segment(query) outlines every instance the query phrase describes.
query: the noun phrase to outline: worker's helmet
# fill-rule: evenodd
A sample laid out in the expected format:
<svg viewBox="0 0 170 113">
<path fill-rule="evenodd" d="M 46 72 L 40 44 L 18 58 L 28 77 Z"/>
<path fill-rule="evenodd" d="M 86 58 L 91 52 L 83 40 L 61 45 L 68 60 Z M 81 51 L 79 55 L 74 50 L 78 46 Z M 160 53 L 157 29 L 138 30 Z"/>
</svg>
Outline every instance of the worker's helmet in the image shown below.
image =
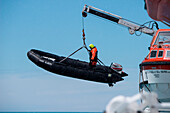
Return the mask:
<svg viewBox="0 0 170 113">
<path fill-rule="evenodd" d="M 89 46 L 91 49 L 95 47 L 93 46 L 95 45 L 91 44 Z"/>
</svg>

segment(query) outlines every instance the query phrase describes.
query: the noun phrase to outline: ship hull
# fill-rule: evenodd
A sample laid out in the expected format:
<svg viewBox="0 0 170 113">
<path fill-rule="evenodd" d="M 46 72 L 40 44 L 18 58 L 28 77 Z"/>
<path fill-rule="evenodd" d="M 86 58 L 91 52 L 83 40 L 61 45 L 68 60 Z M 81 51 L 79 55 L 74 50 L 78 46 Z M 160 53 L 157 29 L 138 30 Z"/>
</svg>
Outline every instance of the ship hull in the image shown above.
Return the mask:
<svg viewBox="0 0 170 113">
<path fill-rule="evenodd" d="M 145 62 L 140 64 L 140 73 L 142 77 L 142 82 L 140 84 L 140 89 L 144 92 L 154 92 L 158 94 L 158 100 L 161 102 L 170 102 L 170 80 L 169 82 L 170 78 L 170 62 Z"/>
</svg>

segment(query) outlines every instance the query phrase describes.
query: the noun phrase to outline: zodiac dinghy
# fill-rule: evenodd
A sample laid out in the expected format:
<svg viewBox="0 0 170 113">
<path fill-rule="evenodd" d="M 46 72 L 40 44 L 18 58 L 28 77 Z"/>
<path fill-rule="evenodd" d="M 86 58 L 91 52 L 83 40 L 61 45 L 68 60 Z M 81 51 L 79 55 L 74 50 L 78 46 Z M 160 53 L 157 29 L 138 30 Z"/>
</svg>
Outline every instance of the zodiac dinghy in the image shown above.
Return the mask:
<svg viewBox="0 0 170 113">
<path fill-rule="evenodd" d="M 90 68 L 89 63 L 82 61 L 69 58 L 61 62 L 65 57 L 60 56 L 45 52 L 39 50 L 31 49 L 27 54 L 28 58 L 34 63 L 38 66 L 46 70 L 60 75 L 76 78 L 81 79 L 98 82 L 104 83 L 108 83 L 110 87 L 111 85 L 112 87 L 112 83 L 115 83 L 123 80 L 125 79 L 121 78 L 128 75 L 124 72 L 122 72 L 120 73 L 115 70 L 114 70 L 107 66 L 97 65 L 93 68 Z"/>
</svg>

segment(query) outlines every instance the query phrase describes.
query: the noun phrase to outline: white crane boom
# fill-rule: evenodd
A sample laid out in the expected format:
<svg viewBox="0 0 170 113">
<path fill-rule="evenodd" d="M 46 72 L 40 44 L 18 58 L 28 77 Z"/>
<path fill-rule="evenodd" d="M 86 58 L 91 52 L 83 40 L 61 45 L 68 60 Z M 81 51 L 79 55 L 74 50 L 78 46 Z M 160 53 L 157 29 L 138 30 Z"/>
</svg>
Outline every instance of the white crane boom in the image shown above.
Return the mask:
<svg viewBox="0 0 170 113">
<path fill-rule="evenodd" d="M 153 36 L 155 32 L 154 30 L 143 25 L 140 25 L 135 23 L 131 21 L 129 21 L 125 19 L 120 16 L 110 13 L 100 9 L 96 8 L 92 6 L 89 6 L 85 5 L 82 12 L 83 17 L 86 17 L 88 12 L 89 13 L 90 13 L 97 16 L 107 19 L 113 22 L 115 22 L 128 28 L 129 29 L 129 33 L 132 34 L 136 33 L 135 32 L 135 31 L 139 31 L 152 36 L 152 34 Z"/>
</svg>

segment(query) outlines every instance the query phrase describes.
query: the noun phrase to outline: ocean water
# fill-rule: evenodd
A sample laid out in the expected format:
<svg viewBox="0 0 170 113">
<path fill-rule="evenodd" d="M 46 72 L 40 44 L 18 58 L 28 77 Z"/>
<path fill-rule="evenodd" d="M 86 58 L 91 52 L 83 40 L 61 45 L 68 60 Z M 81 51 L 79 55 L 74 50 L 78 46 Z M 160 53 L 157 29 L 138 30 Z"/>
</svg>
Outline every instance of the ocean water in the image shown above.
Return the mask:
<svg viewBox="0 0 170 113">
<path fill-rule="evenodd" d="M 104 113 L 102 112 L 0 112 L 1 113 Z"/>
</svg>

